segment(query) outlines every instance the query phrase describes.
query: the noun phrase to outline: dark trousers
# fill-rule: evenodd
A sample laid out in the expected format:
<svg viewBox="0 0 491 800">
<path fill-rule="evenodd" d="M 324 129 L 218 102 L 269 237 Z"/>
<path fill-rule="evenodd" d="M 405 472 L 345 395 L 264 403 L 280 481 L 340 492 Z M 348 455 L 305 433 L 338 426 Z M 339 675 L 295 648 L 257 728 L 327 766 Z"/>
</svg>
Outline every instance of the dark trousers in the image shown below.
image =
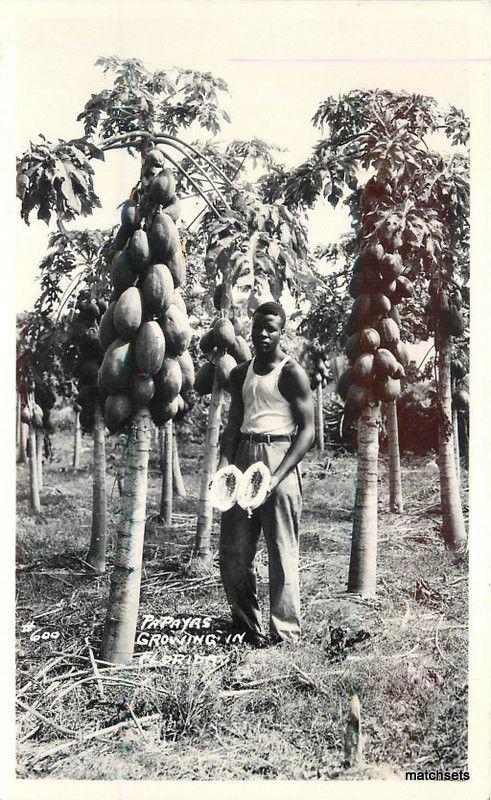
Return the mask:
<svg viewBox="0 0 491 800">
<path fill-rule="evenodd" d="M 261 531 L 265 537 L 268 553 L 270 612 L 270 633 L 275 640 L 297 642 L 300 637 L 300 605 L 298 564 L 299 548 L 299 529 L 302 500 L 302 490 L 298 466 L 279 485 L 265 503 L 254 511 L 251 517 L 237 504 L 222 514 L 219 555 L 222 581 L 234 621 L 242 627 L 261 634 L 261 614 L 258 601 L 254 560 Z M 254 462 L 263 461 L 273 474 L 290 446 L 290 442 L 254 443 L 241 440 L 234 461 L 237 467 L 243 471 Z"/>
</svg>

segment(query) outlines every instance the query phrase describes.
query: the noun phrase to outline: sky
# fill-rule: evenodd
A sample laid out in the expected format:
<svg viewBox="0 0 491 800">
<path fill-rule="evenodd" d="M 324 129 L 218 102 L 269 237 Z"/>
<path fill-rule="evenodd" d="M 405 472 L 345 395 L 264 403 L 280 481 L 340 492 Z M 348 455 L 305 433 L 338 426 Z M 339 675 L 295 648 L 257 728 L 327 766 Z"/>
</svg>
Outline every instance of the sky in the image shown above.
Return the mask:
<svg viewBox="0 0 491 800">
<path fill-rule="evenodd" d="M 109 84 L 94 61 L 103 54 L 142 58 L 150 67 L 161 68 L 173 65 L 211 71 L 227 81 L 231 95 L 223 100 L 233 122 L 218 135 L 221 140 L 258 137 L 286 149 L 279 156 L 289 167 L 306 159 L 320 134 L 310 121 L 321 100 L 354 88 L 385 88 L 433 95 L 444 105 L 453 104 L 471 113 L 473 80 L 482 69 L 487 43 L 476 34 L 475 14 L 483 4 L 427 2 L 251 2 L 240 0 L 197 2 L 182 0 L 178 3 L 55 3 L 18 2 L 6 47 L 12 64 L 16 103 L 11 134 L 15 152 L 19 155 L 40 132 L 49 139 L 79 137 L 84 131 L 76 119 L 90 95 Z M 108 153 L 104 164 L 96 163 L 95 186 L 104 207 L 79 223 L 81 227 L 108 227 L 118 222 L 117 208 L 135 182 L 139 164 L 123 152 Z M 16 239 L 16 310 L 30 309 L 38 293 L 38 266 L 47 249 L 48 227 L 33 216 L 30 227 L 20 220 L 17 205 L 14 220 Z M 310 230 L 312 244 L 332 242 L 350 228 L 347 208 L 341 205 L 336 211 L 323 204 L 311 215 Z"/>
</svg>

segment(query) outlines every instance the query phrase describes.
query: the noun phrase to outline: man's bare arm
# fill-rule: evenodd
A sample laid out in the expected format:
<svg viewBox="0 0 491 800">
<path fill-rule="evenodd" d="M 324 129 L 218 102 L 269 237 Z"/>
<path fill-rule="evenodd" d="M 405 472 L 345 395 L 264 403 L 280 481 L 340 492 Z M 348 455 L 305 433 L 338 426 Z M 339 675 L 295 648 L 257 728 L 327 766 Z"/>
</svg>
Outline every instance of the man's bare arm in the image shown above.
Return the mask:
<svg viewBox="0 0 491 800">
<path fill-rule="evenodd" d="M 240 429 L 243 421 L 244 411 L 242 393 L 242 389 L 249 362 L 236 366 L 231 372 L 229 384 L 231 399 L 227 423 L 221 438 L 221 447 L 218 468 L 222 468 L 232 463 L 237 449 L 238 441 L 240 434 Z"/>
<path fill-rule="evenodd" d="M 289 361 L 283 369 L 280 377 L 279 386 L 280 392 L 290 404 L 293 416 L 297 425 L 297 432 L 293 442 L 275 472 L 273 483 L 277 485 L 293 470 L 312 446 L 315 438 L 314 413 L 312 394 L 306 373 L 299 365 Z M 274 484 L 271 489 L 275 488 Z"/>
</svg>

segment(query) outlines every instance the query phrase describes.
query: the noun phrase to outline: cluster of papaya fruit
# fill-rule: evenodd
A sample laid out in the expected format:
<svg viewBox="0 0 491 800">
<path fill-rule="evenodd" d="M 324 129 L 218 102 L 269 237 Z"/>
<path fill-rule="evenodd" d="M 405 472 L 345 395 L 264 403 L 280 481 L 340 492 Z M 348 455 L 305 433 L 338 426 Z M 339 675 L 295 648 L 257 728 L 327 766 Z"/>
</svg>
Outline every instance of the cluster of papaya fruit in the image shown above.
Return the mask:
<svg viewBox="0 0 491 800">
<path fill-rule="evenodd" d="M 323 354 L 316 350 L 311 352 L 310 356 L 308 373 L 310 376 L 310 385 L 312 390 L 314 390 L 319 386 L 325 386 L 328 382 L 331 375 L 328 364 Z"/>
<path fill-rule="evenodd" d="M 43 428 L 43 410 L 37 402 L 31 403 L 27 402 L 22 409 L 21 414 L 21 421 L 29 425 L 32 423 L 34 427 L 40 430 Z"/>
<path fill-rule="evenodd" d="M 157 147 L 150 147 L 143 156 L 140 182 L 130 199 L 123 204 L 120 227 L 115 238 L 115 251 L 111 268 L 113 291 L 110 303 L 100 323 L 99 342 L 105 353 L 98 373 L 98 388 L 104 399 L 104 417 L 107 428 L 113 433 L 121 430 L 136 410 L 148 407 L 154 424 L 161 426 L 184 410 L 186 404 L 183 396 L 194 384 L 194 366 L 188 349 L 192 334 L 185 303 L 180 290 L 186 279 L 186 268 L 176 222 L 180 215 L 180 201 L 176 194 L 176 183 L 172 171 L 164 167 L 165 156 Z"/>
<path fill-rule="evenodd" d="M 44 375 L 42 380 L 36 380 L 35 384 L 34 395 L 35 402 L 42 412 L 42 427 L 45 432 L 50 434 L 54 432 L 54 427 L 51 418 L 51 412 L 56 402 L 56 395 L 52 388 L 48 383 L 49 379 Z"/>
<path fill-rule="evenodd" d="M 99 368 L 103 357 L 103 353 L 99 343 L 99 327 L 101 319 L 108 307 L 108 303 L 103 299 L 96 299 L 91 296 L 89 291 L 82 291 L 78 296 L 74 315 L 70 327 L 70 336 L 67 346 L 73 373 L 77 380 L 77 388 L 78 392 L 73 405 L 74 410 L 80 413 L 80 424 L 83 431 L 88 433 L 93 430 L 96 403 L 101 400 L 97 381 Z"/>
<path fill-rule="evenodd" d="M 350 365 L 343 373 L 338 381 L 337 392 L 345 402 L 345 415 L 354 417 L 363 409 L 371 391 L 376 399 L 386 402 L 394 401 L 399 395 L 401 390 L 401 378 L 405 377 L 405 367 L 409 362 L 407 347 L 400 339 L 400 316 L 396 306 L 404 299 L 412 296 L 413 288 L 411 282 L 403 274 L 403 265 L 399 253 L 385 253 L 380 243 L 366 248 L 356 259 L 349 290 L 354 302 L 346 328 L 347 339 L 345 351 Z"/>
<path fill-rule="evenodd" d="M 200 350 L 208 358 L 197 371 L 194 387 L 197 393 L 203 396 L 210 394 L 213 388 L 214 380 L 216 374 L 218 386 L 228 392 L 230 373 L 237 364 L 251 359 L 252 353 L 245 339 L 241 336 L 236 334 L 233 324 L 229 319 L 220 317 L 216 319 L 208 331 L 202 335 L 199 344 Z M 215 306 L 219 305 L 219 300 L 221 296 L 220 285 L 215 291 Z"/>
<path fill-rule="evenodd" d="M 459 289 L 455 287 L 451 291 L 441 288 L 437 290 L 430 285 L 430 300 L 427 309 L 428 316 L 433 326 L 437 320 L 443 328 L 444 332 L 454 337 L 462 337 L 465 331 L 465 321 L 460 311 L 462 304 L 462 297 Z"/>
</svg>

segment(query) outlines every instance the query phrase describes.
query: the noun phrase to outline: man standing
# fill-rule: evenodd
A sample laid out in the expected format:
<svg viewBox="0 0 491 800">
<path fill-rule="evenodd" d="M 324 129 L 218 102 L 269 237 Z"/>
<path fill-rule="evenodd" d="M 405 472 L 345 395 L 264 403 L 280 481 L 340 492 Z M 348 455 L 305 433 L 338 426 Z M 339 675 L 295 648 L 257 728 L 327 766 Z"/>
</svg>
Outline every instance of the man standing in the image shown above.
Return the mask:
<svg viewBox="0 0 491 800">
<path fill-rule="evenodd" d="M 259 646 L 267 641 L 262 632 L 254 566 L 254 560 L 261 529 L 264 533 L 268 551 L 270 610 L 270 632 L 273 642 L 298 643 L 300 636 L 300 606 L 298 560 L 299 528 L 301 509 L 301 482 L 298 464 L 314 442 L 314 414 L 312 396 L 307 375 L 301 367 L 280 349 L 280 339 L 286 321 L 284 309 L 278 303 L 268 302 L 259 306 L 253 314 L 251 337 L 256 357 L 234 368 L 230 377 L 231 402 L 227 424 L 223 433 L 219 468 L 232 463 L 243 471 L 258 460 L 264 462 L 272 474 L 266 501 L 249 516 L 238 504 L 222 514 L 220 542 L 220 568 L 222 580 L 234 622 L 248 633 L 248 642 Z"/>
</svg>

